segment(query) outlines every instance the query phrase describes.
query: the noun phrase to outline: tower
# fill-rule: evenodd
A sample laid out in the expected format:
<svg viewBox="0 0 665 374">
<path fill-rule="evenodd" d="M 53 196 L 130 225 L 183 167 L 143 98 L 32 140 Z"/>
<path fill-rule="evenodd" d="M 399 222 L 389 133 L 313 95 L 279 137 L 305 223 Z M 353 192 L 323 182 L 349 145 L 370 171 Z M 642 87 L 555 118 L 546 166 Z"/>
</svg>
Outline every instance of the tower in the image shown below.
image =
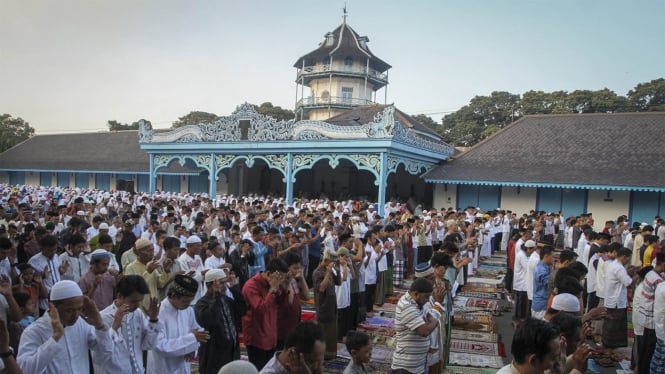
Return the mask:
<svg viewBox="0 0 665 374">
<path fill-rule="evenodd" d="M 325 120 L 331 117 L 358 106 L 376 103 L 378 89 L 384 89 L 384 104 L 387 98 L 388 71 L 391 66 L 373 54 L 367 45 L 369 39 L 365 36 L 359 36 L 346 22 L 346 13 L 343 23 L 333 31 L 327 33 L 317 49 L 299 58 L 294 65 L 297 70 L 295 111 L 297 119 Z"/>
</svg>

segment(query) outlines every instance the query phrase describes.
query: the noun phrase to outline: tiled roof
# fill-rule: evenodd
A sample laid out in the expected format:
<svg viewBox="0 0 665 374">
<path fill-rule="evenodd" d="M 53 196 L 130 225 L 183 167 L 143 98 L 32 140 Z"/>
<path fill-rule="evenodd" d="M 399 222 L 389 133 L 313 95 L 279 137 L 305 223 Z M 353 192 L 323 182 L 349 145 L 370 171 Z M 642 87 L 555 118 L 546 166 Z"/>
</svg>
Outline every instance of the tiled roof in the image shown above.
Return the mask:
<svg viewBox="0 0 665 374">
<path fill-rule="evenodd" d="M 382 73 L 392 67 L 390 65 L 374 55 L 366 44 L 361 43 L 361 38 L 347 23 L 343 23 L 329 34 L 334 36 L 334 41 L 329 44 L 324 40 L 317 49 L 299 58 L 293 66 L 299 68 L 303 66 L 303 59 L 305 66 L 313 65 L 320 61 L 325 57 L 337 57 L 346 58 L 347 56 L 354 57 L 370 58 L 370 67 Z"/>
<path fill-rule="evenodd" d="M 368 123 L 373 122 L 376 115 L 389 105 L 373 104 L 371 105 L 359 106 L 330 118 L 324 121 L 332 124 L 346 126 L 355 126 Z M 441 137 L 437 133 L 407 114 L 396 108 L 395 107 L 394 116 L 395 120 L 399 121 L 402 126 L 412 129 L 420 133 L 429 135 L 430 140 L 437 140 L 441 141 Z"/>
<path fill-rule="evenodd" d="M 594 188 L 611 187 L 631 189 L 665 188 L 665 112 L 646 113 L 592 114 L 566 115 L 541 115 L 527 116 L 508 126 L 461 155 L 436 167 L 423 176 L 427 182 L 518 185 L 585 185 Z"/>
<path fill-rule="evenodd" d="M 149 168 L 149 156 L 145 151 L 141 150 L 138 141 L 138 131 L 129 131 L 71 134 L 37 135 L 0 154 L 0 169 L 51 170 L 89 170 L 131 172 L 147 172 Z M 168 169 L 160 169 L 159 172 L 193 172 L 194 170 L 183 168 L 177 163 L 172 163 Z"/>
</svg>

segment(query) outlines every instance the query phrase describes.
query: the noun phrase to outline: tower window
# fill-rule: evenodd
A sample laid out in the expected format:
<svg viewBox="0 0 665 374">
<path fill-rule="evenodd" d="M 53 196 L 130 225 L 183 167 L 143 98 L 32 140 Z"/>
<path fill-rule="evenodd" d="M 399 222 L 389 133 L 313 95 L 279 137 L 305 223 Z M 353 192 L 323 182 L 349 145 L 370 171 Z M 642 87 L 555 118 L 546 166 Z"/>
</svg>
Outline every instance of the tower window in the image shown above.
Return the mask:
<svg viewBox="0 0 665 374">
<path fill-rule="evenodd" d="M 353 88 L 351 87 L 342 87 L 341 91 L 342 95 L 342 102 L 346 104 L 351 104 L 353 96 Z"/>
<path fill-rule="evenodd" d="M 348 56 L 344 59 L 344 65 L 346 68 L 350 68 L 353 64 L 353 60 L 352 57 Z"/>
</svg>

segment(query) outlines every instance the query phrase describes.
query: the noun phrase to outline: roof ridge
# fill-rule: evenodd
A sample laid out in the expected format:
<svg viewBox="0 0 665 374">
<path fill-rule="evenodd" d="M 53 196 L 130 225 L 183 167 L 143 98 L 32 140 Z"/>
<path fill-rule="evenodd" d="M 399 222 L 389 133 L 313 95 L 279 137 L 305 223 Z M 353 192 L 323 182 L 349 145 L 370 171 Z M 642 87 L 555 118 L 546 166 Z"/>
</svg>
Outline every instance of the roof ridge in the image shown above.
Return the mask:
<svg viewBox="0 0 665 374">
<path fill-rule="evenodd" d="M 522 117 L 519 119 L 526 118 L 532 118 L 555 117 L 585 116 L 589 117 L 594 116 L 615 116 L 638 115 L 651 115 L 655 114 L 660 115 L 665 115 L 665 111 L 653 111 L 651 112 L 627 112 L 605 113 L 574 113 L 540 114 L 529 114 Z"/>
<path fill-rule="evenodd" d="M 356 34 L 355 30 L 354 30 L 349 26 L 348 26 L 346 22 L 343 22 L 340 28 L 339 39 L 336 47 L 332 49 L 329 53 L 331 57 L 341 46 L 342 41 L 344 33 L 344 30 L 348 28 L 349 31 L 356 45 L 360 51 L 370 58 L 372 57 L 370 53 L 369 53 L 362 48 L 360 46 L 355 34 Z"/>
</svg>

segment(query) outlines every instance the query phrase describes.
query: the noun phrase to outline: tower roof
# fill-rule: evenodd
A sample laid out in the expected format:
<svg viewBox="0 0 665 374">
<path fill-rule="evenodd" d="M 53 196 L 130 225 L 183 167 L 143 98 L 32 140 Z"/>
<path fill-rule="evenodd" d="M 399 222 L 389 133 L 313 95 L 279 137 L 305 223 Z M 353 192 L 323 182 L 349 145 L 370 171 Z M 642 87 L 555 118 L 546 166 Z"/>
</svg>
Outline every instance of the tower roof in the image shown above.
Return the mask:
<svg viewBox="0 0 665 374">
<path fill-rule="evenodd" d="M 368 38 L 359 36 L 346 22 L 344 22 L 333 31 L 326 34 L 324 41 L 320 43 L 318 48 L 301 57 L 295 62 L 294 67 L 310 66 L 315 64 L 326 57 L 338 57 L 345 58 L 349 56 L 353 58 L 361 57 L 370 59 L 370 66 L 374 69 L 380 72 L 384 72 L 390 68 L 390 65 L 374 55 L 367 46 Z"/>
</svg>

